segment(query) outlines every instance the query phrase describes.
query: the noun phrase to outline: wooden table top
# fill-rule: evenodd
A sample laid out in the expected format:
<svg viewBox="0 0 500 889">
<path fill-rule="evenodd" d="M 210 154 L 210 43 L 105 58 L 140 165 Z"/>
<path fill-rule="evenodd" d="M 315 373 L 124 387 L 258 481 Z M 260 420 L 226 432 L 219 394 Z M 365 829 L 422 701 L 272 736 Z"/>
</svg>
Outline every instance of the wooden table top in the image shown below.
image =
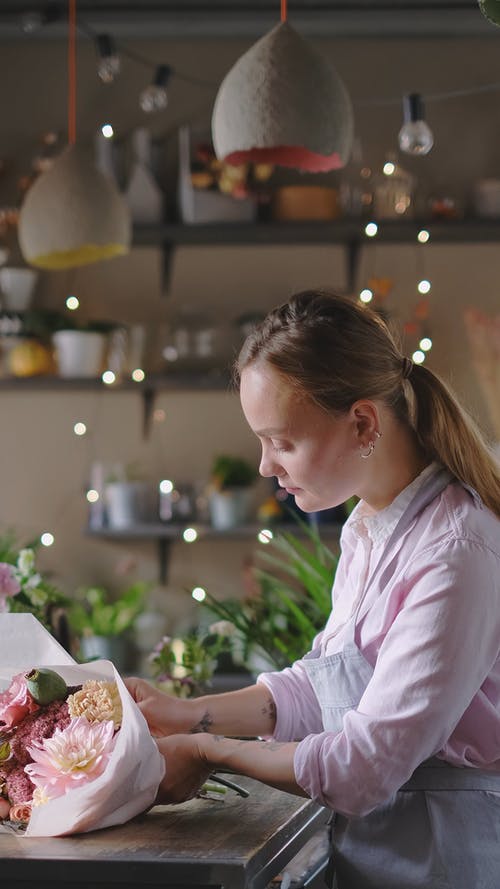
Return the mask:
<svg viewBox="0 0 500 889">
<path fill-rule="evenodd" d="M 274 789 L 247 778 L 237 777 L 236 781 L 251 792 L 246 800 L 228 789 L 223 801 L 197 799 L 175 806 L 158 806 L 124 825 L 77 836 L 57 838 L 25 838 L 12 834 L 0 833 L 0 882 L 3 889 L 59 889 L 71 885 L 81 889 L 131 889 L 138 886 L 157 887 L 223 886 L 227 889 L 262 889 L 290 860 L 312 834 L 327 820 L 328 812 L 310 801 Z"/>
</svg>

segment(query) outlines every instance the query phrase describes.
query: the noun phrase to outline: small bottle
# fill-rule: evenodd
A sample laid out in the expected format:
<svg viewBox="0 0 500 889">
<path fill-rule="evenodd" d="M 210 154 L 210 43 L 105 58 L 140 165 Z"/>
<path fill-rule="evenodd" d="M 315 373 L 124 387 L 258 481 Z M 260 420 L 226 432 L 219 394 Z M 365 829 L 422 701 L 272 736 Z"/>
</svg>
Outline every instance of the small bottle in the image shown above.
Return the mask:
<svg viewBox="0 0 500 889">
<path fill-rule="evenodd" d="M 132 139 L 134 156 L 134 162 L 131 175 L 125 193 L 125 197 L 130 209 L 133 221 L 140 224 L 153 224 L 162 222 L 164 213 L 164 194 L 158 185 L 152 172 L 150 132 L 144 128 L 140 128 L 134 131 Z"/>
<path fill-rule="evenodd" d="M 370 216 L 373 202 L 373 192 L 372 171 L 370 167 L 363 162 L 362 148 L 359 138 L 354 138 L 352 154 L 348 163 L 342 172 L 340 186 L 340 200 L 344 215 L 353 218 L 366 218 Z"/>
<path fill-rule="evenodd" d="M 388 153 L 384 164 L 382 173 L 375 178 L 374 197 L 374 215 L 376 219 L 389 219 L 414 218 L 414 207 L 416 182 L 415 177 L 398 164 L 394 153 Z"/>
</svg>

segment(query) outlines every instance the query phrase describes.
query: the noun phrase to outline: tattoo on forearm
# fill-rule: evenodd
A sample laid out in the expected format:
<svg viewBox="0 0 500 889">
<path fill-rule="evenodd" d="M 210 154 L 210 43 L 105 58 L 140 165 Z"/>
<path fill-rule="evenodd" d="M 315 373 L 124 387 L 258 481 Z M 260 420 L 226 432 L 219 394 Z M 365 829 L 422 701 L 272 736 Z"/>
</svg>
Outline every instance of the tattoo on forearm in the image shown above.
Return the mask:
<svg viewBox="0 0 500 889">
<path fill-rule="evenodd" d="M 286 742 L 268 741 L 263 743 L 263 749 L 272 752 L 279 750 L 284 747 Z"/>
<path fill-rule="evenodd" d="M 274 722 L 276 719 L 276 706 L 274 700 L 270 697 L 262 707 L 261 710 L 262 715 L 267 716 L 269 720 Z"/>
<path fill-rule="evenodd" d="M 196 733 L 209 732 L 211 727 L 213 724 L 213 718 L 207 710 L 206 712 L 198 723 L 190 729 L 190 733 Z"/>
</svg>

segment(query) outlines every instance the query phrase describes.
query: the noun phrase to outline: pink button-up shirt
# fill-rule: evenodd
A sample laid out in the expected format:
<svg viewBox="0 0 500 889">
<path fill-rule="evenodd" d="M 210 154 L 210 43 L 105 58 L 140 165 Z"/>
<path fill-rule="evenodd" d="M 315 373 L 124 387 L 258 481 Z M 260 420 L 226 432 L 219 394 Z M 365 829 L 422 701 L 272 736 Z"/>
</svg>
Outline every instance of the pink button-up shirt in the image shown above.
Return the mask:
<svg viewBox="0 0 500 889">
<path fill-rule="evenodd" d="M 477 767 L 500 771 L 500 520 L 457 482 L 453 482 L 420 513 L 399 541 L 399 549 L 392 578 L 383 589 L 376 580 L 361 605 L 356 622 L 356 644 L 375 671 L 356 709 L 345 714 L 342 732 L 325 732 L 317 699 L 300 660 L 279 673 L 264 673 L 257 679 L 268 687 L 278 708 L 274 739 L 299 740 L 294 759 L 295 779 L 311 798 L 346 815 L 363 815 L 390 798 L 423 760 L 436 755 L 454 765 Z M 362 597 L 364 586 L 407 504 L 437 466 L 431 465 L 385 509 L 371 516 L 362 501 L 344 525 L 341 537 L 341 555 L 332 592 L 332 611 L 324 630 L 314 639 L 313 648 L 320 646 L 322 656 L 341 652 L 345 639 L 345 625 Z"/>
</svg>

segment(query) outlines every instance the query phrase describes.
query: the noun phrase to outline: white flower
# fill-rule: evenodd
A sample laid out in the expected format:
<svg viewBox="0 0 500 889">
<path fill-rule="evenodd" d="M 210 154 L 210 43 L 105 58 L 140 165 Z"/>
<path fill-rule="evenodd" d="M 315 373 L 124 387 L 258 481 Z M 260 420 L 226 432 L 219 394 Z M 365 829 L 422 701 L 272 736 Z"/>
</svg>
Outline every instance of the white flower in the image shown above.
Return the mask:
<svg viewBox="0 0 500 889">
<path fill-rule="evenodd" d="M 45 804 L 50 801 L 51 797 L 48 793 L 48 788 L 42 785 L 35 788 L 33 793 L 32 802 L 33 807 L 37 807 Z"/>
<path fill-rule="evenodd" d="M 38 573 L 34 573 L 26 579 L 24 583 L 24 587 L 29 590 L 34 589 L 38 586 L 41 581 L 41 575 Z"/>
<path fill-rule="evenodd" d="M 225 637 L 229 637 L 234 636 L 236 632 L 236 628 L 233 623 L 228 620 L 222 620 L 215 622 L 209 626 L 209 633 L 214 634 Z"/>
<path fill-rule="evenodd" d="M 33 606 L 38 607 L 42 607 L 47 603 L 48 597 L 47 593 L 42 589 L 35 588 L 27 590 L 27 593 L 31 602 Z"/>
<path fill-rule="evenodd" d="M 20 551 L 18 557 L 17 563 L 17 567 L 23 577 L 29 574 L 33 570 L 35 561 L 35 556 L 34 551 L 30 548 L 25 548 Z"/>
</svg>

